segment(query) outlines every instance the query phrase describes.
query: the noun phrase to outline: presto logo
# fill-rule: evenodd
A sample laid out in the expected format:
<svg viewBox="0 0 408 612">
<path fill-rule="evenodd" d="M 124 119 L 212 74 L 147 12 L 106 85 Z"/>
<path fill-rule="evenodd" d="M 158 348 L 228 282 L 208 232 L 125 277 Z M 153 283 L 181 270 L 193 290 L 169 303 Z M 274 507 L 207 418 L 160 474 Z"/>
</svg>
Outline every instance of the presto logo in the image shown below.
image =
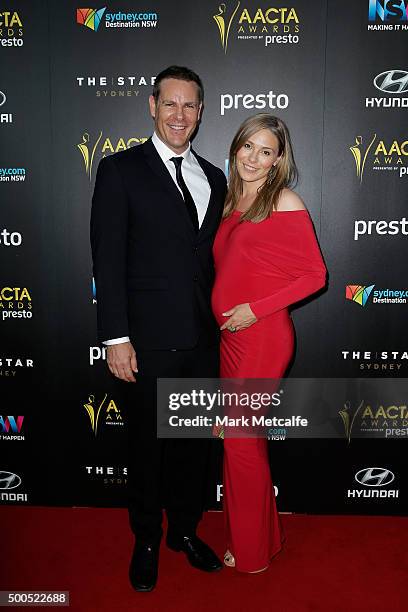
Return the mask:
<svg viewBox="0 0 408 612">
<path fill-rule="evenodd" d="M 400 220 L 393 220 L 389 221 L 381 220 L 356 220 L 354 223 L 354 240 L 358 241 L 361 236 L 384 235 L 396 235 L 401 234 L 407 237 L 408 233 L 408 220 L 404 217 Z"/>
<path fill-rule="evenodd" d="M 226 93 L 220 95 L 220 112 L 221 116 L 224 116 L 226 111 L 233 109 L 235 110 L 244 109 L 257 109 L 261 110 L 266 108 L 273 109 L 284 109 L 288 107 L 289 103 L 289 99 L 288 95 L 283 93 L 276 94 L 271 90 L 267 93 L 251 94 L 252 93 L 242 94 L 232 94 Z"/>
</svg>

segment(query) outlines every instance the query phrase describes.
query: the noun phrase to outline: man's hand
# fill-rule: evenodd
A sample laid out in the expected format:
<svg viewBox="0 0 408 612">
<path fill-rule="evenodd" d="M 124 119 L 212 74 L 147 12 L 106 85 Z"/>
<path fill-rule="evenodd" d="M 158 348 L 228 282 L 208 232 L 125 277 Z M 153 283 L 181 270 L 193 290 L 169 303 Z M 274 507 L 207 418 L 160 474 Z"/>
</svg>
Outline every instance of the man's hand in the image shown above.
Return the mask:
<svg viewBox="0 0 408 612">
<path fill-rule="evenodd" d="M 221 331 L 227 329 L 232 332 L 240 331 L 241 330 L 247 328 L 257 321 L 257 318 L 252 311 L 248 303 L 238 305 L 227 311 L 223 313 L 222 312 L 223 316 L 229 317 L 227 321 L 220 327 Z"/>
<path fill-rule="evenodd" d="M 107 362 L 110 372 L 119 379 L 129 382 L 137 382 L 132 372 L 138 372 L 136 354 L 131 342 L 125 342 L 119 344 L 109 345 L 107 348 Z"/>
</svg>

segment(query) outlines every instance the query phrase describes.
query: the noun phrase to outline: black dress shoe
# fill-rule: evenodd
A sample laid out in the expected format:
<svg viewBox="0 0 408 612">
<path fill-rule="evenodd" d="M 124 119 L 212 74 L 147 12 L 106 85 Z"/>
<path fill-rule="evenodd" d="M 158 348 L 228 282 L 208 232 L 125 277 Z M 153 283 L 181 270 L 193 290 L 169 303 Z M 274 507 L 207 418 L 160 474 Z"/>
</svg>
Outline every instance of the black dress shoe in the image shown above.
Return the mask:
<svg viewBox="0 0 408 612">
<path fill-rule="evenodd" d="M 134 548 L 129 570 L 129 577 L 131 585 L 136 591 L 145 592 L 152 591 L 156 585 L 158 573 L 158 566 L 160 542 L 155 544 L 148 544 L 136 543 Z"/>
<path fill-rule="evenodd" d="M 221 562 L 211 548 L 196 536 L 192 536 L 185 536 L 182 538 L 174 538 L 170 536 L 167 536 L 166 543 L 170 549 L 176 552 L 183 552 L 185 553 L 190 564 L 194 567 L 203 571 L 212 572 L 221 570 L 223 566 Z"/>
</svg>

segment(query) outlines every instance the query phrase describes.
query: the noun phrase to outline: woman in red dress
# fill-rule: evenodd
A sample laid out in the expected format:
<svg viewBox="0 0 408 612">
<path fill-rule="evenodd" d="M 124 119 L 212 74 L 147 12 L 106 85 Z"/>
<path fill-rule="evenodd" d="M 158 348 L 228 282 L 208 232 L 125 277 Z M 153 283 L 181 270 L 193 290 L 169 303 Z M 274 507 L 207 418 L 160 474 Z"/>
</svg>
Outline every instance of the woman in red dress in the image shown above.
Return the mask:
<svg viewBox="0 0 408 612">
<path fill-rule="evenodd" d="M 216 276 L 212 299 L 213 310 L 221 329 L 221 378 L 282 378 L 294 351 L 294 329 L 287 307 L 319 290 L 325 285 L 326 272 L 310 217 L 301 199 L 289 188 L 296 182 L 297 174 L 288 130 L 282 119 L 263 113 L 249 118 L 241 125 L 231 145 L 229 187 L 222 221 L 214 243 Z M 226 564 L 243 572 L 256 573 L 267 568 L 272 557 L 280 550 L 282 540 L 268 458 L 266 438 L 226 438 L 224 442 L 224 510 L 226 517 L 228 549 L 224 559 Z"/>
</svg>

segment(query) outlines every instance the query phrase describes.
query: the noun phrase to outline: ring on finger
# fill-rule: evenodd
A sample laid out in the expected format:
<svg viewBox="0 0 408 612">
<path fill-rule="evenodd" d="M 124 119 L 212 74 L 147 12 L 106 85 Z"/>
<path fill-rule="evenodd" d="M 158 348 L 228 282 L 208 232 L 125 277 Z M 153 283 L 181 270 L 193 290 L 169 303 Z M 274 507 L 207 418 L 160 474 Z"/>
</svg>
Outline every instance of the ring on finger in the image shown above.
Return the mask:
<svg viewBox="0 0 408 612">
<path fill-rule="evenodd" d="M 229 326 L 229 328 L 228 328 L 230 332 L 234 333 L 236 331 L 236 327 L 234 326 Z"/>
</svg>

